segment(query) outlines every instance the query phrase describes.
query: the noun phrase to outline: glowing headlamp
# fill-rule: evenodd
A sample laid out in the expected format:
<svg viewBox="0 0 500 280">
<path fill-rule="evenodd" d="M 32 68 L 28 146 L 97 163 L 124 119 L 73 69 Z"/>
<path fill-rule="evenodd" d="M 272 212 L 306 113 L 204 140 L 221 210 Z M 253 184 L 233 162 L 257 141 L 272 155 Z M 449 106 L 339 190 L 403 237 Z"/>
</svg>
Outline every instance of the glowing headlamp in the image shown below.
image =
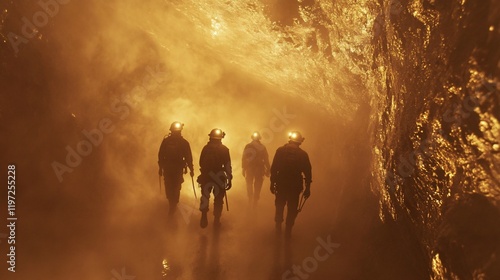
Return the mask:
<svg viewBox="0 0 500 280">
<path fill-rule="evenodd" d="M 288 135 L 290 140 L 297 143 L 302 143 L 304 140 L 300 132 L 296 131 L 290 131 Z"/>
<path fill-rule="evenodd" d="M 184 125 L 184 124 L 178 121 L 176 121 L 172 123 L 170 127 L 170 131 L 175 132 L 173 131 L 177 132 L 182 130 Z"/>
<path fill-rule="evenodd" d="M 210 138 L 213 139 L 220 139 L 224 138 L 225 134 L 221 129 L 215 128 L 213 129 L 212 129 L 209 135 Z"/>
<path fill-rule="evenodd" d="M 261 138 L 261 134 L 260 136 L 259 132 L 256 131 L 252 133 L 251 138 L 251 139 L 256 140 L 260 140 Z"/>
</svg>

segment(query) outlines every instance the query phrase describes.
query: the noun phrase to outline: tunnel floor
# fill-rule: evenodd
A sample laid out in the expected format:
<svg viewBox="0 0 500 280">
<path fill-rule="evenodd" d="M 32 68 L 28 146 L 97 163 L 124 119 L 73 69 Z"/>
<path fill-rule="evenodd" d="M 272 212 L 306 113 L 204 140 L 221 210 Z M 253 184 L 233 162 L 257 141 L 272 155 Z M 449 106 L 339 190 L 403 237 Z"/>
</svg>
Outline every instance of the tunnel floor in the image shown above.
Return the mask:
<svg viewBox="0 0 500 280">
<path fill-rule="evenodd" d="M 249 206 L 243 191 L 229 193 L 229 213 L 225 209 L 222 216 L 222 226 L 218 230 L 213 227 L 213 216 L 209 212 L 209 226 L 204 229 L 199 227 L 200 213 L 189 184 L 184 183 L 178 210 L 172 217 L 168 216 L 168 203 L 163 194 L 157 193 L 153 197 L 134 204 L 125 201 L 122 205 L 114 205 L 108 219 L 102 219 L 79 221 L 76 214 L 73 222 L 79 228 L 67 228 L 59 235 L 31 232 L 31 242 L 37 246 L 30 246 L 31 252 L 24 262 L 29 269 L 21 269 L 19 276 L 37 274 L 42 279 L 147 279 L 376 279 L 429 279 L 425 263 L 418 248 L 412 240 L 412 234 L 401 230 L 393 225 L 381 223 L 378 217 L 378 200 L 368 189 L 366 176 L 352 176 L 344 171 L 349 170 L 359 175 L 359 165 L 356 169 L 346 165 L 346 170 L 338 170 L 332 174 L 333 181 L 327 182 L 319 178 L 313 184 L 311 197 L 298 217 L 290 241 L 285 240 L 283 235 L 277 235 L 274 228 L 274 213 L 273 196 L 264 183 L 258 207 L 254 209 Z M 329 187 L 333 196 L 315 195 L 315 187 L 319 194 L 324 193 L 318 189 Z M 236 179 L 233 188 L 243 187 L 241 179 Z M 54 253 L 50 258 L 36 256 L 45 255 L 48 250 Z"/>
</svg>

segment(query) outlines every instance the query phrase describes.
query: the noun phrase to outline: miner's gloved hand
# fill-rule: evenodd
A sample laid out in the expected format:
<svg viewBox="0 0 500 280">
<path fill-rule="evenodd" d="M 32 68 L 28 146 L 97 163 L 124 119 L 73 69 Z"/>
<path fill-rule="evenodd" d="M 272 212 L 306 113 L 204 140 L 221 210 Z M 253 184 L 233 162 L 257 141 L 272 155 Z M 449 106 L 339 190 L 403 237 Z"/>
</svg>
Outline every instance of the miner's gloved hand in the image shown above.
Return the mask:
<svg viewBox="0 0 500 280">
<path fill-rule="evenodd" d="M 271 181 L 270 190 L 272 194 L 275 194 L 276 192 L 276 183 Z"/>
<path fill-rule="evenodd" d="M 159 168 L 159 173 L 158 171 L 159 176 L 162 176 L 162 172 L 163 174 L 162 169 L 163 168 Z"/>
<path fill-rule="evenodd" d="M 227 182 L 225 190 L 226 190 L 226 191 L 231 189 L 232 185 L 232 181 L 230 178 Z"/>
<path fill-rule="evenodd" d="M 190 170 L 190 177 L 194 177 L 194 171 L 192 170 Z"/>
<path fill-rule="evenodd" d="M 307 186 L 306 187 L 305 190 L 303 194 L 304 198 L 306 198 L 306 199 L 310 197 L 310 183 L 309 183 L 305 185 Z"/>
</svg>

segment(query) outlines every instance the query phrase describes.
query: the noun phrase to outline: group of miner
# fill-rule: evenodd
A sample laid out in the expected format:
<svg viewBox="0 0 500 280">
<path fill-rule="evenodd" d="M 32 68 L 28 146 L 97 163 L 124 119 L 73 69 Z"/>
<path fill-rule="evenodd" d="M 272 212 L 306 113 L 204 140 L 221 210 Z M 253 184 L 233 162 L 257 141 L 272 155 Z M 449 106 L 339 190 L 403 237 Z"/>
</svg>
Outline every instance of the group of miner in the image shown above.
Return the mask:
<svg viewBox="0 0 500 280">
<path fill-rule="evenodd" d="M 275 214 L 276 232 L 281 234 L 281 226 L 284 219 L 284 209 L 287 205 L 287 212 L 285 225 L 285 237 L 289 238 L 297 215 L 306 199 L 310 197 L 310 188 L 312 180 L 311 165 L 308 154 L 300 146 L 305 139 L 299 131 L 289 132 L 289 142 L 277 149 L 271 165 L 266 147 L 261 142 L 261 136 L 257 131 L 251 134 L 252 141 L 244 147 L 242 159 L 242 171 L 246 184 L 249 203 L 256 207 L 265 177 L 270 177 L 270 191 L 275 197 Z M 200 173 L 196 180 L 201 189 L 200 208 L 201 213 L 200 226 L 203 228 L 207 227 L 210 195 L 214 195 L 214 227 L 218 228 L 221 224 L 221 217 L 225 198 L 227 204 L 227 192 L 231 189 L 233 176 L 229 149 L 222 143 L 225 133 L 219 128 L 210 130 L 208 143 L 202 149 L 199 162 Z M 181 186 L 184 181 L 184 175 L 189 171 L 191 178 L 195 176 L 192 153 L 189 142 L 181 136 L 184 124 L 176 121 L 171 124 L 169 134 L 165 136 L 160 146 L 158 155 L 159 175 L 163 176 L 166 196 L 169 202 L 169 216 L 175 212 L 179 201 Z"/>
</svg>

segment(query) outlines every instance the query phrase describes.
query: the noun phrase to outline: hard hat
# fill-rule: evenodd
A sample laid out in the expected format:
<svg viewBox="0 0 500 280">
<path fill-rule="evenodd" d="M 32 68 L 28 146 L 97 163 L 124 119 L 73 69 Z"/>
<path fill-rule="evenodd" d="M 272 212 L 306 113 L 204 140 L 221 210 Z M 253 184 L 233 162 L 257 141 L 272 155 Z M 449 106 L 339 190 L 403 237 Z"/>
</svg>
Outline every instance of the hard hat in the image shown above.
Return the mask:
<svg viewBox="0 0 500 280">
<path fill-rule="evenodd" d="M 260 140 L 261 138 L 261 136 L 259 132 L 253 132 L 251 136 L 251 139 L 256 140 Z"/>
<path fill-rule="evenodd" d="M 225 134 L 221 129 L 215 128 L 213 129 L 212 129 L 209 135 L 207 135 L 211 138 L 209 139 L 220 139 L 224 138 Z"/>
<path fill-rule="evenodd" d="M 173 132 L 178 131 L 182 131 L 184 124 L 180 122 L 176 121 L 172 123 L 170 127 L 170 131 Z"/>
<path fill-rule="evenodd" d="M 301 144 L 305 139 L 301 134 L 301 133 L 297 131 L 293 131 L 289 133 L 289 140 L 293 142 Z"/>
</svg>

